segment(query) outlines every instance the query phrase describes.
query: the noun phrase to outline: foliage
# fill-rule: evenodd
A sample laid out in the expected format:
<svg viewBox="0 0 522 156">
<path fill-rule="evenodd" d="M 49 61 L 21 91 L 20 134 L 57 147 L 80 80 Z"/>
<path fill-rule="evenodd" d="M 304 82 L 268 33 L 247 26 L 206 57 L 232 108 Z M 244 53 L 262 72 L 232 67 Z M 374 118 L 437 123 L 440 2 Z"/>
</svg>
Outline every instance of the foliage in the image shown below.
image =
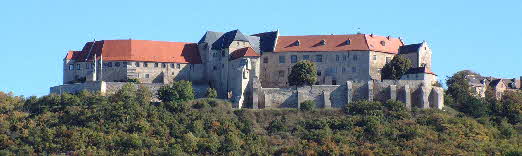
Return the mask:
<svg viewBox="0 0 522 156">
<path fill-rule="evenodd" d="M 212 88 L 208 88 L 206 91 L 206 97 L 209 98 L 216 98 L 217 97 L 217 93 L 216 89 Z"/>
<path fill-rule="evenodd" d="M 290 86 L 294 86 L 313 85 L 317 80 L 317 69 L 316 64 L 308 60 L 304 60 L 297 62 L 292 68 L 290 73 L 288 76 L 288 81 Z"/>
<path fill-rule="evenodd" d="M 141 83 L 138 78 L 129 78 L 129 80 L 128 78 L 126 82 L 128 82 L 137 83 L 137 84 Z"/>
<path fill-rule="evenodd" d="M 307 101 L 303 101 L 300 105 L 300 110 L 305 111 L 309 111 L 313 110 L 316 106 L 315 101 L 311 100 L 305 100 Z"/>
<path fill-rule="evenodd" d="M 180 81 L 175 81 L 168 85 L 162 86 L 158 91 L 158 98 L 163 101 L 166 102 L 171 102 L 173 101 L 178 102 L 182 102 L 192 100 L 194 99 L 194 90 L 192 87 L 192 83 L 189 81 L 182 80 Z"/>
<path fill-rule="evenodd" d="M 176 100 L 151 103 L 152 93 L 137 84 L 128 84 L 114 94 L 103 96 L 99 93 L 81 92 L 77 94 L 48 95 L 41 97 L 21 97 L 0 92 L 0 155 L 60 155 L 66 153 L 72 155 L 504 155 L 515 155 L 520 154 L 522 135 L 522 125 L 518 120 L 522 96 L 516 92 L 506 94 L 504 100 L 500 100 L 488 117 L 474 118 L 458 113 L 436 110 L 407 110 L 404 103 L 397 101 L 376 102 L 362 101 L 349 103 L 345 109 L 320 109 L 305 112 L 294 109 L 275 109 L 255 110 L 247 109 L 233 110 L 230 103 L 217 99 L 210 98 L 180 101 Z"/>
<path fill-rule="evenodd" d="M 384 65 L 384 66 L 382 69 L 382 79 L 388 79 L 397 80 L 401 78 L 401 76 L 405 74 L 412 66 L 412 64 L 410 60 L 400 55 L 397 55 L 388 63 Z"/>
</svg>

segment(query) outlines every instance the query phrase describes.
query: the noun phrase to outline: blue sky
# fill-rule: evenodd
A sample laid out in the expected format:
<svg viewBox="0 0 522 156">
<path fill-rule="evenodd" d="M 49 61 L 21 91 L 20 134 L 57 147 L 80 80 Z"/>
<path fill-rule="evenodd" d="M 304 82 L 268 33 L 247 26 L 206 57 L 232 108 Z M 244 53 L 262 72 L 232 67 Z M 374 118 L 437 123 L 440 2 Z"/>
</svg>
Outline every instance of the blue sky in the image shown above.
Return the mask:
<svg viewBox="0 0 522 156">
<path fill-rule="evenodd" d="M 305 1 L 277 0 L 249 1 L 245 0 L 222 1 L 212 0 L 186 1 L 179 2 L 172 0 L 161 1 L 105 0 L 74 1 L 68 0 L 0 1 L 0 91 L 27 96 L 48 94 L 50 86 L 62 84 L 62 60 L 68 50 L 81 50 L 86 41 L 109 39 L 131 39 L 197 42 L 206 30 L 223 31 L 238 29 L 247 34 L 269 31 L 279 29 L 282 35 L 347 34 L 356 33 L 359 27 L 363 33 L 372 33 L 384 36 L 402 37 L 407 44 L 428 41 L 433 50 L 433 70 L 443 79 L 459 70 L 470 69 L 485 75 L 510 78 L 522 76 L 522 50 L 518 47 L 522 46 L 522 0 L 486 1 L 478 0 L 470 1 L 441 0 L 433 1 L 405 0 L 398 1 L 382 0 Z"/>
</svg>

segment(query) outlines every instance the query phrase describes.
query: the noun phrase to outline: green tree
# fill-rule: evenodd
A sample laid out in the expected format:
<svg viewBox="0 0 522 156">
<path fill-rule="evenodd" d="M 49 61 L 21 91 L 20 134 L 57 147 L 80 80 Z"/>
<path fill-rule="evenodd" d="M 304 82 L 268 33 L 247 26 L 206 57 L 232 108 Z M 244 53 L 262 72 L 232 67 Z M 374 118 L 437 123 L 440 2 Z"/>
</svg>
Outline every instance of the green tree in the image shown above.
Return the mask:
<svg viewBox="0 0 522 156">
<path fill-rule="evenodd" d="M 507 118 L 508 119 L 510 123 L 514 124 L 521 123 L 522 121 L 522 93 L 518 91 L 506 91 L 502 99 L 502 108 L 500 108 L 501 112 L 500 115 Z"/>
<path fill-rule="evenodd" d="M 412 66 L 412 64 L 410 60 L 400 55 L 397 55 L 388 63 L 382 68 L 382 79 L 388 79 L 397 80 L 401 78 L 401 76 L 405 74 Z"/>
<path fill-rule="evenodd" d="M 468 96 L 471 96 L 469 81 L 465 78 L 469 75 L 476 74 L 468 70 L 464 70 L 456 73 L 452 76 L 447 78 L 447 79 L 446 83 L 448 88 L 447 90 L 447 94 L 448 94 L 456 100 L 455 102 L 459 103 L 468 98 Z"/>
<path fill-rule="evenodd" d="M 217 93 L 216 89 L 212 88 L 208 88 L 206 91 L 206 97 L 209 98 L 216 98 L 217 97 Z"/>
<path fill-rule="evenodd" d="M 317 69 L 315 63 L 312 62 L 307 60 L 303 60 L 298 62 L 292 67 L 291 72 L 288 77 L 288 81 L 290 86 L 296 86 L 311 85 L 315 83 L 317 79 Z"/>
<path fill-rule="evenodd" d="M 307 100 L 303 102 L 299 105 L 301 106 L 300 109 L 300 110 L 305 111 L 309 111 L 313 110 L 316 106 L 315 102 L 312 100 Z"/>
<path fill-rule="evenodd" d="M 192 83 L 188 81 L 183 80 L 181 81 L 175 81 L 168 85 L 163 86 L 159 89 L 157 94 L 158 94 L 159 99 L 163 101 L 164 102 L 169 102 L 173 101 L 178 102 L 183 102 L 187 101 L 192 100 L 195 98 L 194 91 L 192 85 Z"/>
</svg>

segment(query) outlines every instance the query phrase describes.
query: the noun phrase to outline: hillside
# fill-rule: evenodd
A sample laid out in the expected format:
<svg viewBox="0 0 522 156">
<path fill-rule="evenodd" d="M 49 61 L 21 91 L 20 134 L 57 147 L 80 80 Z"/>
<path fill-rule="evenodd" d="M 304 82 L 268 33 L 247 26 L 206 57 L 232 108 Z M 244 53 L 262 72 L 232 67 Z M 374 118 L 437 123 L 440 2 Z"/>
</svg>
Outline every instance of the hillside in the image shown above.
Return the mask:
<svg viewBox="0 0 522 156">
<path fill-rule="evenodd" d="M 402 103 L 391 101 L 384 103 L 363 101 L 349 104 L 346 109 L 307 110 L 285 109 L 252 110 L 248 109 L 232 110 L 229 103 L 215 99 L 202 99 L 160 103 L 150 103 L 151 94 L 147 89 L 127 87 L 112 95 L 106 96 L 85 92 L 75 95 L 66 94 L 24 98 L 0 92 L 0 155 L 43 154 L 54 154 L 67 153 L 71 154 L 114 155 L 130 154 L 143 155 L 327 155 L 499 155 L 520 155 L 522 147 L 522 123 L 509 123 L 507 119 L 492 116 L 474 118 L 449 108 L 445 110 L 405 110 Z"/>
</svg>

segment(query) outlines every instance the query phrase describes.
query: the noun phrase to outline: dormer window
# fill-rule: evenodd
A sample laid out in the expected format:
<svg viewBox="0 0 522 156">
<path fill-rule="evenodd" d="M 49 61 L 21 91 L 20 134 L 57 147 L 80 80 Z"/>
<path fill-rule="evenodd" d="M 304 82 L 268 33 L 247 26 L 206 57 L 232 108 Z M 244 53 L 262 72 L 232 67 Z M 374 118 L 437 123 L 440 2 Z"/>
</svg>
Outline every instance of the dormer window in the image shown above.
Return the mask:
<svg viewBox="0 0 522 156">
<path fill-rule="evenodd" d="M 381 41 L 380 43 L 382 46 L 386 46 L 386 42 L 385 41 Z"/>
<path fill-rule="evenodd" d="M 326 45 L 326 41 L 325 40 L 321 40 L 320 43 L 320 45 Z"/>
<path fill-rule="evenodd" d="M 350 41 L 349 39 L 345 41 L 346 46 L 347 45 L 350 45 L 351 43 L 351 39 Z"/>
<path fill-rule="evenodd" d="M 293 44 L 296 46 L 300 46 L 300 41 L 298 40 Z"/>
</svg>

